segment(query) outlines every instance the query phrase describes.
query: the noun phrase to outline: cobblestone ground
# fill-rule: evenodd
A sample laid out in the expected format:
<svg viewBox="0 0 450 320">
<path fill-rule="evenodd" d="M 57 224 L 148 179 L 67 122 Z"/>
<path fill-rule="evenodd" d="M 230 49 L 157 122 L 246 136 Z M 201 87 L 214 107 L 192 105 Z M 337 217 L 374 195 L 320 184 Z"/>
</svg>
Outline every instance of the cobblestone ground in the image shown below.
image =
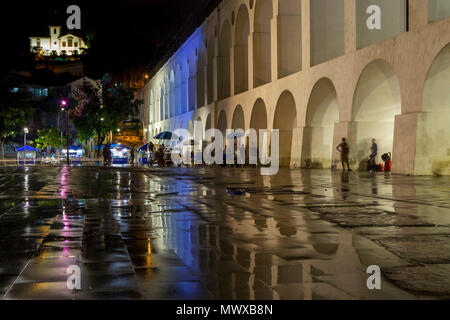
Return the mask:
<svg viewBox="0 0 450 320">
<path fill-rule="evenodd" d="M 450 298 L 450 178 L 387 176 L 353 172 L 349 174 L 324 170 L 283 170 L 275 177 L 262 177 L 258 170 L 250 168 L 182 168 L 164 169 L 81 167 L 11 167 L 0 167 L 0 297 L 4 299 L 395 299 Z M 368 290 L 366 268 L 371 265 L 379 265 L 382 272 L 381 290 Z M 81 290 L 67 290 L 67 268 L 74 264 L 81 268 Z"/>
</svg>

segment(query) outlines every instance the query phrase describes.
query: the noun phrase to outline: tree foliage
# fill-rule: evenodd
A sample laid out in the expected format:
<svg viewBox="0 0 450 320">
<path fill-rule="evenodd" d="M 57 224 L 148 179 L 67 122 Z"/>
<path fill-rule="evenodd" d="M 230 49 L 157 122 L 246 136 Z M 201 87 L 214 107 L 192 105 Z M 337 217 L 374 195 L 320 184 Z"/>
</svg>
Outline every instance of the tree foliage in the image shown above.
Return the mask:
<svg viewBox="0 0 450 320">
<path fill-rule="evenodd" d="M 21 92 L 13 93 L 7 88 L 2 86 L 0 90 L 0 138 L 2 158 L 4 158 L 4 145 L 7 139 L 23 132 L 23 125 L 32 117 L 34 110 L 29 94 Z"/>
<path fill-rule="evenodd" d="M 40 148 L 38 149 L 50 151 L 52 149 L 57 148 L 61 148 L 64 144 L 65 140 L 60 130 L 56 128 L 48 128 L 50 129 L 38 130 L 38 138 L 34 140 L 34 143 L 35 147 Z"/>
<path fill-rule="evenodd" d="M 120 122 L 138 113 L 142 101 L 135 99 L 133 91 L 123 87 L 122 85 L 110 85 L 110 79 L 106 75 L 102 82 L 95 83 L 86 81 L 80 86 L 75 96 L 76 104 L 70 109 L 69 113 L 71 120 L 77 131 L 79 140 L 88 140 L 86 139 L 97 137 L 97 144 L 100 146 L 110 132 L 117 130 Z"/>
</svg>

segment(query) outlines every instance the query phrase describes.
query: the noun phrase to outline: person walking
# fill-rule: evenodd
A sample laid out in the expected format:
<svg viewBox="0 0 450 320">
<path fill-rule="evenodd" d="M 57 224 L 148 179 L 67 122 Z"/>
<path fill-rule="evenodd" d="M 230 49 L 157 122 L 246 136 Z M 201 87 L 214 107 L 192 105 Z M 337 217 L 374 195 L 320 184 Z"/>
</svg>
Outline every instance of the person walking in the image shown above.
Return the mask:
<svg viewBox="0 0 450 320">
<path fill-rule="evenodd" d="M 341 156 L 341 160 L 343 169 L 345 172 L 345 164 L 347 165 L 348 171 L 353 171 L 350 169 L 349 162 L 349 147 L 346 141 L 346 138 L 342 138 L 342 142 L 336 148 L 337 151 L 340 152 Z"/>
<path fill-rule="evenodd" d="M 375 139 L 372 139 L 371 153 L 369 159 L 369 170 L 372 174 L 373 170 L 375 170 L 376 166 L 376 157 L 378 153 L 378 147 Z"/>
</svg>

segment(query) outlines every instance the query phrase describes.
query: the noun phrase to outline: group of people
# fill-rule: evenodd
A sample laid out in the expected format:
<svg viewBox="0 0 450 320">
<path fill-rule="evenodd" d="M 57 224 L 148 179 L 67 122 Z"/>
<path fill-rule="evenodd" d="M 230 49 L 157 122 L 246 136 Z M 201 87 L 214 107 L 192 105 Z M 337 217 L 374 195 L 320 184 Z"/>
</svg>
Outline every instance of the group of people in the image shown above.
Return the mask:
<svg viewBox="0 0 450 320">
<path fill-rule="evenodd" d="M 348 171 L 352 171 L 349 164 L 349 157 L 350 149 L 345 137 L 343 138 L 341 143 L 335 149 L 341 154 L 341 161 L 344 172 L 347 165 Z M 377 171 L 380 169 L 376 163 L 376 158 L 378 154 L 378 146 L 375 139 L 372 139 L 372 143 L 370 151 L 370 155 L 368 161 L 368 171 L 372 173 L 372 172 Z M 390 173 L 392 165 L 390 153 L 382 155 L 382 159 L 384 162 L 384 167 L 383 169 L 385 173 Z"/>
</svg>

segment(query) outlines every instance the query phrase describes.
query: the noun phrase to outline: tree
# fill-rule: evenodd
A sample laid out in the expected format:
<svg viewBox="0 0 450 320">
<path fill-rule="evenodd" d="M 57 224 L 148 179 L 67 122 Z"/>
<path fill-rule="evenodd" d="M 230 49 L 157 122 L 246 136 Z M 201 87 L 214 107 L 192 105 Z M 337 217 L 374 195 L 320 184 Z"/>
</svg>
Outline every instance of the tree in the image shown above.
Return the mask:
<svg viewBox="0 0 450 320">
<path fill-rule="evenodd" d="M 60 130 L 56 128 L 48 128 L 50 129 L 38 130 L 38 138 L 34 141 L 34 145 L 38 148 L 42 150 L 50 151 L 52 149 L 57 148 L 61 148 L 64 144 L 65 140 Z"/>
<path fill-rule="evenodd" d="M 97 137 L 97 157 L 100 157 L 100 147 L 109 133 L 117 129 L 121 121 L 125 120 L 129 117 L 138 113 L 139 107 L 143 102 L 135 99 L 133 91 L 125 88 L 121 85 L 110 85 L 111 80 L 106 74 L 103 81 L 95 83 L 84 81 L 78 91 L 78 96 L 74 98 L 78 103 L 68 112 L 77 131 L 79 140 L 88 140 L 86 139 Z"/>
<path fill-rule="evenodd" d="M 22 131 L 24 125 L 33 114 L 34 112 L 29 94 L 22 92 L 12 93 L 10 89 L 2 86 L 0 90 L 0 135 L 1 155 L 4 160 L 4 145 L 6 142 L 7 138 L 15 136 Z"/>
</svg>

